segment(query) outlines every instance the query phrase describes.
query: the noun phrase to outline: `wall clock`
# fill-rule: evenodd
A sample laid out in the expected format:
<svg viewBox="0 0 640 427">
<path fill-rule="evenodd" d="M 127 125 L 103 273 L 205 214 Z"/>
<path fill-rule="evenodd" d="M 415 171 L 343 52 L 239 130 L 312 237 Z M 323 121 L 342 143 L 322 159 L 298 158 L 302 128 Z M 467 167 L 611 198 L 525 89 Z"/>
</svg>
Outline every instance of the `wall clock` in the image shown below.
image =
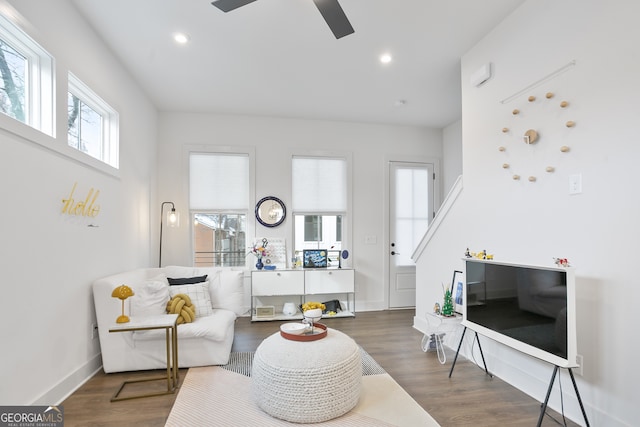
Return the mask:
<svg viewBox="0 0 640 427">
<path fill-rule="evenodd" d="M 576 126 L 576 121 L 569 120 L 562 123 L 558 118 L 564 114 L 557 114 L 558 110 L 566 110 L 570 105 L 569 101 L 563 100 L 557 103 L 554 92 L 547 92 L 542 99 L 532 94 L 522 101 L 522 106 L 511 111 L 511 119 L 510 126 L 503 127 L 501 131 L 505 135 L 506 141 L 505 145 L 499 146 L 498 150 L 507 158 L 524 162 L 525 164 L 512 165 L 509 161 L 502 163 L 502 168 L 509 171 L 513 180 L 519 181 L 526 172 L 528 182 L 536 182 L 538 173 L 544 172 L 549 173 L 555 172 L 556 168 L 551 159 L 545 159 L 546 164 L 540 165 L 534 159 L 534 154 L 547 153 L 557 150 L 561 153 L 570 153 L 570 147 L 566 145 L 557 146 L 557 141 L 561 140 L 559 126 L 563 126 L 570 129 Z M 517 144 L 524 144 L 530 148 L 524 148 Z"/>
</svg>

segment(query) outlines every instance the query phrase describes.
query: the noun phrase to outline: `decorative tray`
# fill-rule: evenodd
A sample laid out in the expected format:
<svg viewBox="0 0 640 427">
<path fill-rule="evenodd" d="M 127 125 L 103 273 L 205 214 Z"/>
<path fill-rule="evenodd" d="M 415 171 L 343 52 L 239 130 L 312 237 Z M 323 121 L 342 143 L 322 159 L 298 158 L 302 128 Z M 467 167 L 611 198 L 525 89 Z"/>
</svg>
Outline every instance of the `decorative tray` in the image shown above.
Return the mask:
<svg viewBox="0 0 640 427">
<path fill-rule="evenodd" d="M 280 332 L 281 336 L 284 338 L 295 341 L 313 341 L 321 339 L 327 336 L 327 326 L 321 323 L 313 323 L 313 331 L 309 331 L 298 335 L 286 332 L 281 329 Z"/>
</svg>

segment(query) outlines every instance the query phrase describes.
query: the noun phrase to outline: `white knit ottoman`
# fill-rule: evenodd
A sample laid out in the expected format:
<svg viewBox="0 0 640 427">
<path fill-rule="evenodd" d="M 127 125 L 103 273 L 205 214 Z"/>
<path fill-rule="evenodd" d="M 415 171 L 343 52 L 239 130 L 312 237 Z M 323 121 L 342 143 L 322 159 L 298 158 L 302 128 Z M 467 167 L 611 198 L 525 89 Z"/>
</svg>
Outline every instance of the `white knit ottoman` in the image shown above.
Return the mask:
<svg viewBox="0 0 640 427">
<path fill-rule="evenodd" d="M 278 332 L 265 339 L 255 352 L 251 376 L 251 392 L 256 403 L 264 411 L 274 417 L 297 423 L 313 423 L 326 421 L 340 416 L 351 410 L 358 402 L 361 390 L 362 366 L 360 349 L 353 339 L 339 331 L 328 328 L 326 338 L 315 341 L 302 342 L 285 339 Z"/>
</svg>

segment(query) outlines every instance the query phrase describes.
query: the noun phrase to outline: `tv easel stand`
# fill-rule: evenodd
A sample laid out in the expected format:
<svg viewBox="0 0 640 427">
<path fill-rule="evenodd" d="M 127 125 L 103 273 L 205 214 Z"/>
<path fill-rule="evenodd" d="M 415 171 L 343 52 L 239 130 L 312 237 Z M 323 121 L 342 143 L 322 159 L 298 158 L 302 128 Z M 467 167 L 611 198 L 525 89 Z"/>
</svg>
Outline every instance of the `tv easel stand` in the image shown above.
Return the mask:
<svg viewBox="0 0 640 427">
<path fill-rule="evenodd" d="M 449 374 L 449 378 L 451 377 L 462 345 L 467 328 L 465 325 L 462 333 L 459 344 L 457 348 L 456 352 Z M 488 371 L 486 363 L 477 332 L 474 331 L 475 334 L 474 339 L 478 344 L 478 348 L 479 348 L 483 363 L 486 374 L 493 378 L 493 375 Z"/>
<path fill-rule="evenodd" d="M 540 427 L 544 416 L 553 386 L 557 374 L 559 370 L 560 366 L 554 365 L 554 369 L 552 375 L 547 392 L 545 400 L 542 405 L 540 415 L 538 420 L 537 427 Z M 579 403 L 582 414 L 585 421 L 586 427 L 590 427 L 586 412 L 576 383 L 572 368 L 565 368 L 568 370 L 576 395 L 577 399 Z"/>
<path fill-rule="evenodd" d="M 541 410 L 538 421 L 537 427 L 540 427 L 545 414 L 550 396 L 556 376 L 560 368 L 558 365 L 554 365 L 554 368 L 545 399 L 541 406 Z M 576 383 L 572 368 L 567 368 L 580 406 L 581 411 L 587 427 L 590 427 L 586 412 Z M 463 330 L 449 374 L 449 378 L 451 377 L 466 333 L 467 327 L 465 326 Z M 487 368 L 486 363 L 477 332 L 475 331 L 474 339 L 478 344 L 484 367 L 486 374 L 492 377 Z"/>
</svg>

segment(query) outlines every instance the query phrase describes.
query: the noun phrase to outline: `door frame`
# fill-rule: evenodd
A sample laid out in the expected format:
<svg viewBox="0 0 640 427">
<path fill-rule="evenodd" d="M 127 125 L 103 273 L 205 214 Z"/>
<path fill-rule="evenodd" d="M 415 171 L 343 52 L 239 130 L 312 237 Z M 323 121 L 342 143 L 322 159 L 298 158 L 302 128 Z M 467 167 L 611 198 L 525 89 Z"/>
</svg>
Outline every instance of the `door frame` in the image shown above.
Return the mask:
<svg viewBox="0 0 640 427">
<path fill-rule="evenodd" d="M 434 212 L 437 212 L 441 204 L 442 184 L 441 171 L 440 167 L 441 159 L 427 156 L 418 156 L 389 154 L 384 156 L 384 173 L 385 179 L 383 197 L 383 261 L 383 278 L 384 305 L 386 309 L 390 309 L 390 300 L 389 296 L 390 288 L 390 270 L 389 249 L 391 241 L 390 234 L 390 162 L 396 162 L 423 163 L 428 163 L 432 164 L 435 177 L 434 182 L 433 206 Z"/>
</svg>

